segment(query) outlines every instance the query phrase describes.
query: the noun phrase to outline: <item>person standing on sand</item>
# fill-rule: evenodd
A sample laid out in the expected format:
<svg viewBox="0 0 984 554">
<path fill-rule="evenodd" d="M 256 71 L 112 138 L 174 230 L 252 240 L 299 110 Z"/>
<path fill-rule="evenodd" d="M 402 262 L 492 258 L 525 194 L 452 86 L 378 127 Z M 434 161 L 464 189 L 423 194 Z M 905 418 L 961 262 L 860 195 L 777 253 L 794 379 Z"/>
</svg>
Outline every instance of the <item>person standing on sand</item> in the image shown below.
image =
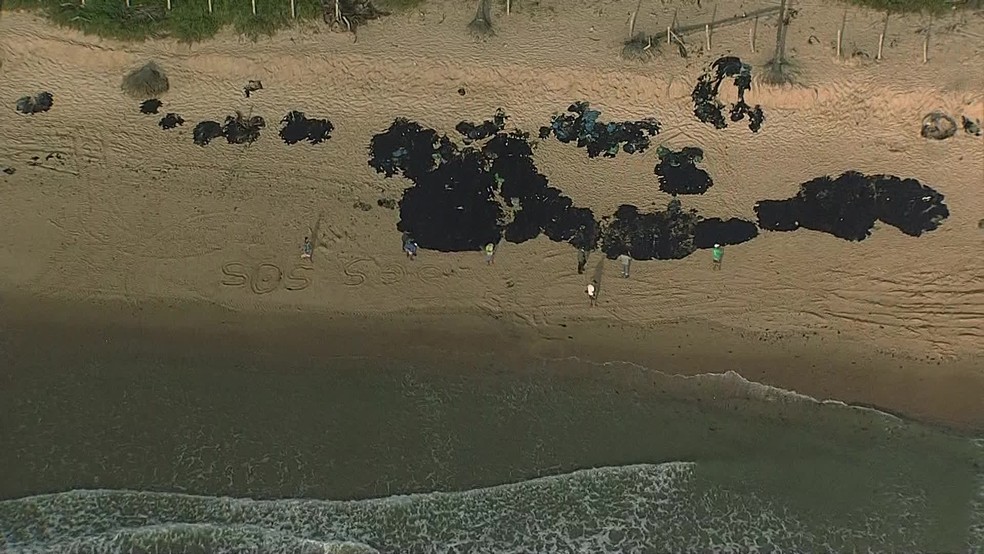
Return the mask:
<svg viewBox="0 0 984 554">
<path fill-rule="evenodd" d="M 494 243 L 491 242 L 486 245 L 484 249 L 486 261 L 488 265 L 492 265 L 494 260 L 495 247 Z"/>
<path fill-rule="evenodd" d="M 416 256 L 418 247 L 414 239 L 408 237 L 404 243 L 404 250 L 406 253 L 409 260 L 414 260 Z"/>
<path fill-rule="evenodd" d="M 629 278 L 629 270 L 631 261 L 631 257 L 626 253 L 624 253 L 617 257 L 622 266 L 622 278 Z"/>
<path fill-rule="evenodd" d="M 588 260 L 588 252 L 582 248 L 577 249 L 577 274 L 583 274 Z"/>
<path fill-rule="evenodd" d="M 723 256 L 723 250 L 720 244 L 715 243 L 712 252 L 712 270 L 720 270 Z"/>
<path fill-rule="evenodd" d="M 598 289 L 596 280 L 592 280 L 587 286 L 587 294 L 589 298 L 589 304 L 592 308 L 596 305 L 597 299 Z"/>
<path fill-rule="evenodd" d="M 310 239 L 310 238 L 306 236 L 303 243 L 302 247 L 302 251 L 301 258 L 303 259 L 312 260 L 313 254 L 313 244 Z"/>
</svg>

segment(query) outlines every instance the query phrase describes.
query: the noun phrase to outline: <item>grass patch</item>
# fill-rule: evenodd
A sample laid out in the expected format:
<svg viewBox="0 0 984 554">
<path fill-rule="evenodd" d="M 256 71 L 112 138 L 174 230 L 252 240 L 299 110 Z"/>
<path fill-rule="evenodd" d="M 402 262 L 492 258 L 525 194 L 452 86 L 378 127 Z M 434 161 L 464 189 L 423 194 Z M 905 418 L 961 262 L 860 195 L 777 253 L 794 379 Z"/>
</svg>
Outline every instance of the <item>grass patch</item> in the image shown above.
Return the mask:
<svg viewBox="0 0 984 554">
<path fill-rule="evenodd" d="M 256 0 L 256 16 L 252 14 L 250 0 L 213 0 L 212 13 L 208 12 L 208 0 L 172 0 L 172 10 L 166 10 L 166 0 L 131 0 L 128 8 L 124 0 L 87 0 L 84 9 L 79 0 L 8 0 L 3 2 L 3 10 L 39 10 L 55 23 L 97 36 L 128 41 L 138 41 L 153 38 L 170 37 L 185 42 L 198 42 L 212 37 L 224 27 L 231 26 L 238 33 L 254 39 L 307 20 L 321 19 L 323 15 L 320 0 L 294 0 L 298 19 L 292 20 L 290 16 L 290 0 Z"/>
<path fill-rule="evenodd" d="M 172 0 L 172 10 L 166 10 L 166 0 L 131 0 L 129 8 L 124 0 L 87 0 L 84 9 L 79 0 L 0 0 L 0 10 L 39 10 L 55 23 L 90 34 L 121 40 L 145 40 L 150 38 L 171 37 L 184 42 L 198 42 L 212 37 L 224 27 L 231 26 L 236 32 L 253 39 L 260 37 L 308 20 L 320 20 L 323 16 L 320 0 L 295 0 L 297 19 L 291 20 L 289 0 L 256 0 L 257 14 L 253 16 L 249 0 L 213 0 L 213 11 L 209 14 L 206 0 Z M 894 13 L 928 13 L 939 14 L 961 7 L 980 7 L 982 0 L 845 0 L 854 5 Z M 492 31 L 486 2 L 480 2 L 478 13 L 469 28 L 480 36 L 486 36 Z M 417 8 L 427 0 L 378 0 L 382 10 L 404 11 Z"/>
</svg>

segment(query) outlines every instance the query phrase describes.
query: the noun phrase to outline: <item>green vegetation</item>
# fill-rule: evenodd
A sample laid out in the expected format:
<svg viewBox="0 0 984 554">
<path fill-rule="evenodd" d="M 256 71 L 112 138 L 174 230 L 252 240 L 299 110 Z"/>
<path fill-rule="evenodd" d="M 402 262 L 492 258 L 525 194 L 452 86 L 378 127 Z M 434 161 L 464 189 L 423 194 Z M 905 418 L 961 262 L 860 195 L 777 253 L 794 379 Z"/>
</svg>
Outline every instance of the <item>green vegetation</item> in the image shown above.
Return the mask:
<svg viewBox="0 0 984 554">
<path fill-rule="evenodd" d="M 131 0 L 128 7 L 125 0 L 87 0 L 84 9 L 80 0 L 4 0 L 2 10 L 40 10 L 55 23 L 80 30 L 88 34 L 123 40 L 144 40 L 149 38 L 170 37 L 187 42 L 196 42 L 213 37 L 222 27 L 231 26 L 236 32 L 251 38 L 272 34 L 276 31 L 304 21 L 320 20 L 323 16 L 320 0 L 295 0 L 296 19 L 292 20 L 290 14 L 290 0 L 256 0 L 256 16 L 252 14 L 251 2 L 247 0 L 213 0 L 213 13 L 208 13 L 208 0 L 172 0 L 172 10 L 166 10 L 166 0 Z M 916 12 L 941 13 L 963 5 L 981 5 L 979 0 L 928 0 L 846 0 L 852 4 L 893 13 Z M 384 10 L 400 11 L 417 8 L 427 0 L 380 0 L 379 7 Z M 491 30 L 491 20 L 482 12 L 487 3 L 480 0 L 478 14 L 470 29 L 483 37 Z"/>
<path fill-rule="evenodd" d="M 4 3 L 4 10 L 29 9 L 40 9 L 55 23 L 80 30 L 87 34 L 123 40 L 144 40 L 149 38 L 170 37 L 187 42 L 195 42 L 211 38 L 223 27 L 232 26 L 236 32 L 251 38 L 272 34 L 278 30 L 308 20 L 321 19 L 323 15 L 320 0 L 295 0 L 297 19 L 292 21 L 290 14 L 290 0 L 256 0 L 256 17 L 252 13 L 251 2 L 247 0 L 212 0 L 212 14 L 208 13 L 208 0 L 172 0 L 172 10 L 166 10 L 166 0 L 131 0 L 128 8 L 124 0 L 87 0 L 84 8 L 78 0 L 9 0 Z"/>
</svg>

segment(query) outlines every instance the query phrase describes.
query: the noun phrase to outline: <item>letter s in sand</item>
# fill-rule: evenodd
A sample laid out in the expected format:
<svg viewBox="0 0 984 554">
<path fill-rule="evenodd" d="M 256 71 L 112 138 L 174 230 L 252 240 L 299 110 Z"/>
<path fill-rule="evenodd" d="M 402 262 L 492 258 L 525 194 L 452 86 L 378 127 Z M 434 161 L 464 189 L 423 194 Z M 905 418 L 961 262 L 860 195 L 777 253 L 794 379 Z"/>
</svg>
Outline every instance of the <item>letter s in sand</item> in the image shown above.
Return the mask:
<svg viewBox="0 0 984 554">
<path fill-rule="evenodd" d="M 224 279 L 221 281 L 221 285 L 239 287 L 244 286 L 248 283 L 249 279 L 248 275 L 245 272 L 245 268 L 244 264 L 237 262 L 230 262 L 222 265 L 222 274 L 231 279 Z"/>
<path fill-rule="evenodd" d="M 367 280 L 367 276 L 363 273 L 353 268 L 358 264 L 371 261 L 367 259 L 357 259 L 344 265 L 344 273 L 346 278 L 343 284 L 347 286 L 360 286 Z"/>
<path fill-rule="evenodd" d="M 297 291 L 305 289 L 311 284 L 311 279 L 304 275 L 303 274 L 304 271 L 313 269 L 311 267 L 295 266 L 287 275 L 288 283 L 284 285 L 286 289 L 292 291 Z M 290 284 L 291 280 L 296 284 Z"/>
</svg>

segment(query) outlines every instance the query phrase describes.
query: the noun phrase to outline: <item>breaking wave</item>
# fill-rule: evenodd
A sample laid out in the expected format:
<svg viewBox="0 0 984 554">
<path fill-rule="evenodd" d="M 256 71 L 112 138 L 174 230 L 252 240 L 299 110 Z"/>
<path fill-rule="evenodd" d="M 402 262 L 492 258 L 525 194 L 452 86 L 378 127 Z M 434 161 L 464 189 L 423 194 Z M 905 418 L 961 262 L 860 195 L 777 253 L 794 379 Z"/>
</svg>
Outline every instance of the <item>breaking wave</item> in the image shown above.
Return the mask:
<svg viewBox="0 0 984 554">
<path fill-rule="evenodd" d="M 351 501 L 295 500 L 256 500 L 131 491 L 81 490 L 0 501 L 0 527 L 5 533 L 1 551 L 13 554 L 52 552 L 103 554 L 121 552 L 269 552 L 354 554 L 419 553 L 520 553 L 787 552 L 832 552 L 863 548 L 872 552 L 895 550 L 920 551 L 918 520 L 899 525 L 898 513 L 858 514 L 850 528 L 816 520 L 794 510 L 747 494 L 739 495 L 716 486 L 701 477 L 699 463 L 668 463 L 599 468 L 465 492 L 443 492 Z"/>
</svg>

